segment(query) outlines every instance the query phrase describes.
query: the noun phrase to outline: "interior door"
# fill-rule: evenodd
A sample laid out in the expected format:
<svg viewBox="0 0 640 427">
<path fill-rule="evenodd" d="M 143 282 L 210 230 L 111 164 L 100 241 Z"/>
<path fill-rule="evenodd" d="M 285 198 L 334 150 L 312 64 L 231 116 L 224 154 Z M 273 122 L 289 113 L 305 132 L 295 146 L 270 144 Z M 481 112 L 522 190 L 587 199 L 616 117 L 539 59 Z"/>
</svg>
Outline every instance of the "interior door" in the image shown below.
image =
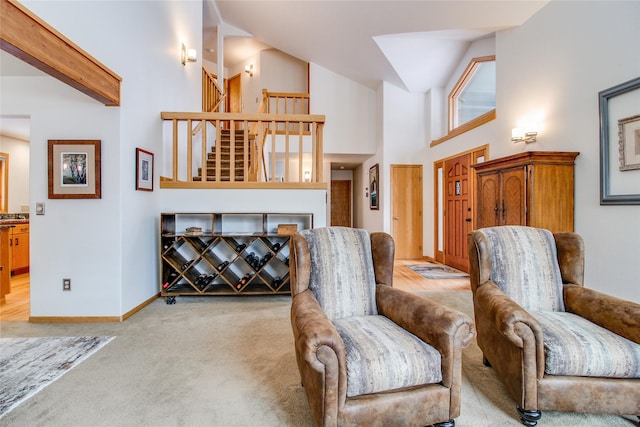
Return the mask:
<svg viewBox="0 0 640 427">
<path fill-rule="evenodd" d="M 351 180 L 331 180 L 331 226 L 343 226 L 352 227 L 351 206 L 352 197 L 351 192 Z"/>
<path fill-rule="evenodd" d="M 391 165 L 392 211 L 392 219 L 391 223 L 392 233 L 395 243 L 395 258 L 400 259 L 418 259 L 423 257 L 423 212 L 422 165 Z"/>
<path fill-rule="evenodd" d="M 241 80 L 241 76 L 242 75 L 238 74 L 228 79 L 228 88 L 227 107 L 227 111 L 233 113 L 242 113 L 242 101 Z"/>
<path fill-rule="evenodd" d="M 467 235 L 472 229 L 471 188 L 471 173 L 470 166 L 472 154 L 468 153 L 445 161 L 445 213 L 445 263 L 464 272 L 469 272 L 467 246 Z"/>
</svg>

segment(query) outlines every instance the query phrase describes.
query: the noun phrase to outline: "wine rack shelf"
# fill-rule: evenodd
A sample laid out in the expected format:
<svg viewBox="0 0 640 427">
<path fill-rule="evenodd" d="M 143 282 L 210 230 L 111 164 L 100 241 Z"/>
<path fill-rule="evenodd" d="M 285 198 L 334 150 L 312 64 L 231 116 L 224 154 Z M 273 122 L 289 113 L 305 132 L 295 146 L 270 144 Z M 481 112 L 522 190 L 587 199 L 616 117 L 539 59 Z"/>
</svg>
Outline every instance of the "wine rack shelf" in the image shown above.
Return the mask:
<svg viewBox="0 0 640 427">
<path fill-rule="evenodd" d="M 289 263 L 289 234 L 278 234 L 279 225 L 293 225 L 299 230 L 313 228 L 313 214 L 309 213 L 162 213 L 160 220 L 160 254 L 161 258 L 160 287 L 161 296 L 166 297 L 167 304 L 174 304 L 176 296 L 189 295 L 245 295 L 290 294 Z M 279 229 L 290 229 L 290 226 Z"/>
</svg>

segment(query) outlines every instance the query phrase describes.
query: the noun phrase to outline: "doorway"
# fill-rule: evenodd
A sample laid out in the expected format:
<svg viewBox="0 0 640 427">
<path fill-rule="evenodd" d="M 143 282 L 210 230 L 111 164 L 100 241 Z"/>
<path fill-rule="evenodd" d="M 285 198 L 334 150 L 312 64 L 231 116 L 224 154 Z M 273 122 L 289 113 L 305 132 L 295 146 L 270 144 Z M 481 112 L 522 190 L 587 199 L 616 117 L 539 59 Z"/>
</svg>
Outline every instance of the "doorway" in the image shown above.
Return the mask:
<svg viewBox="0 0 640 427">
<path fill-rule="evenodd" d="M 352 227 L 352 211 L 351 207 L 352 195 L 351 180 L 331 180 L 331 226 L 339 226 Z"/>
<path fill-rule="evenodd" d="M 434 162 L 434 193 L 435 219 L 434 223 L 436 239 L 435 246 L 435 260 L 465 272 L 469 272 L 467 241 L 467 234 L 474 229 L 474 199 L 475 175 L 470 165 L 484 161 L 488 153 L 488 146 L 487 145 L 465 152 L 459 153 L 451 157 Z"/>
<path fill-rule="evenodd" d="M 423 257 L 423 210 L 422 165 L 390 165 L 392 222 L 391 220 L 391 233 L 395 242 L 396 259 L 419 259 Z"/>
<path fill-rule="evenodd" d="M 0 198 L 2 206 L 0 212 L 10 214 L 9 218 L 15 225 L 9 233 L 7 247 L 1 250 L 7 252 L 5 262 L 8 274 L 3 277 L 8 280 L 9 293 L 5 295 L 0 312 L 0 321 L 28 321 L 30 313 L 30 257 L 29 250 L 30 230 L 24 219 L 29 214 L 30 198 L 29 192 L 30 166 L 30 129 L 31 121 L 28 116 L 7 116 L 0 116 L 0 175 Z"/>
</svg>

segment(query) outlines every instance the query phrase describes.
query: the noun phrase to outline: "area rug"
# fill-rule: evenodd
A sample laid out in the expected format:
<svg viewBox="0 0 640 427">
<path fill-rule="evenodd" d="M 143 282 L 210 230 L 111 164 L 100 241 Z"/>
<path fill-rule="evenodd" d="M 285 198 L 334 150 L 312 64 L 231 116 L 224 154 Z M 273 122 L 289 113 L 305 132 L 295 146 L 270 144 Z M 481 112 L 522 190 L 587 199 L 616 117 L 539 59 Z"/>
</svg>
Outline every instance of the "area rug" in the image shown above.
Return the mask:
<svg viewBox="0 0 640 427">
<path fill-rule="evenodd" d="M 38 392 L 90 356 L 113 339 L 113 337 L 84 336 L 86 337 L 52 337 L 30 338 L 0 338 L 0 418 L 24 401 Z"/>
<path fill-rule="evenodd" d="M 456 279 L 469 277 L 468 274 L 448 266 L 442 264 L 430 263 L 423 263 L 425 264 L 407 265 L 407 267 L 420 274 L 427 279 Z"/>
</svg>

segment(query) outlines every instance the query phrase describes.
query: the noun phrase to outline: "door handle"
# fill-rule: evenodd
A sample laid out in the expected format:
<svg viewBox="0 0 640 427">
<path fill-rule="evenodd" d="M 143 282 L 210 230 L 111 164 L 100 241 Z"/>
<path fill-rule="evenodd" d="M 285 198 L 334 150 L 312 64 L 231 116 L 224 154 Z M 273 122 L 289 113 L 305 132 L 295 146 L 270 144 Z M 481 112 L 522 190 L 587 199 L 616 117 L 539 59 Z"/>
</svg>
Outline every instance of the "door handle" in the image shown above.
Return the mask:
<svg viewBox="0 0 640 427">
<path fill-rule="evenodd" d="M 465 221 L 467 222 L 471 222 L 471 218 L 466 218 Z"/>
<path fill-rule="evenodd" d="M 393 219 L 395 220 L 399 220 L 399 217 L 398 216 L 394 216 Z"/>
</svg>

